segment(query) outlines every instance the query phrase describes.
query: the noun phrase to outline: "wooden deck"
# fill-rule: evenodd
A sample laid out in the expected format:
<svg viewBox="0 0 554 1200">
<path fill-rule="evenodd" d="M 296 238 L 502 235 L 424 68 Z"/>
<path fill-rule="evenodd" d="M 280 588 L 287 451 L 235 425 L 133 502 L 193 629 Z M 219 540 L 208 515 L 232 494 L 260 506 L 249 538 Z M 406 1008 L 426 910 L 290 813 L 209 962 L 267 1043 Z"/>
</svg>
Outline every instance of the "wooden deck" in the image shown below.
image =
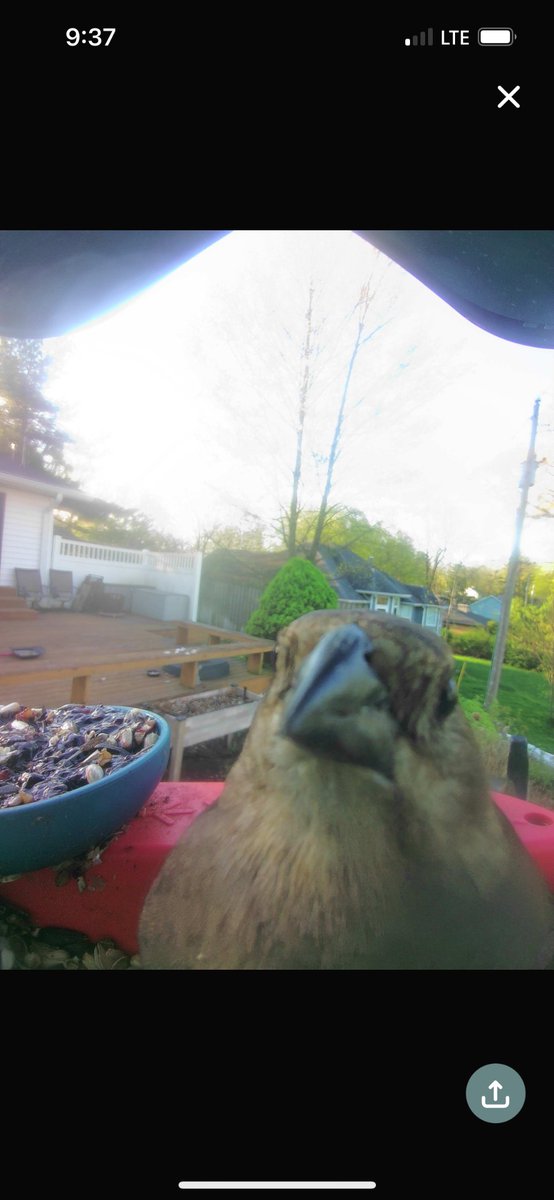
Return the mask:
<svg viewBox="0 0 554 1200">
<path fill-rule="evenodd" d="M 230 642 L 236 642 L 244 636 L 190 624 L 187 631 L 183 626 L 132 615 L 105 616 L 67 611 L 51 611 L 37 614 L 36 620 L 0 622 L 0 650 L 4 656 L 0 657 L 0 704 L 13 701 L 34 706 L 56 707 L 69 702 L 78 667 L 84 665 L 88 676 L 86 700 L 91 703 L 118 704 L 147 707 L 148 703 L 183 695 L 190 695 L 235 683 L 258 692 L 264 692 L 271 682 L 272 672 L 252 673 L 244 658 L 230 657 L 230 674 L 185 687 L 179 678 L 165 673 L 161 664 L 178 662 L 173 654 L 165 656 L 164 651 L 174 651 L 177 644 L 189 646 L 186 670 L 191 673 L 190 646 L 210 643 L 209 654 L 225 659 L 225 642 L 220 642 L 221 635 Z M 18 659 L 8 654 L 11 648 L 37 645 L 44 649 L 43 657 L 27 660 Z M 91 664 L 96 661 L 107 664 L 105 673 L 91 673 Z M 118 664 L 135 656 L 141 664 L 132 669 Z M 159 677 L 150 677 L 146 674 L 149 665 L 161 671 Z M 255 639 L 247 639 L 255 651 Z"/>
</svg>

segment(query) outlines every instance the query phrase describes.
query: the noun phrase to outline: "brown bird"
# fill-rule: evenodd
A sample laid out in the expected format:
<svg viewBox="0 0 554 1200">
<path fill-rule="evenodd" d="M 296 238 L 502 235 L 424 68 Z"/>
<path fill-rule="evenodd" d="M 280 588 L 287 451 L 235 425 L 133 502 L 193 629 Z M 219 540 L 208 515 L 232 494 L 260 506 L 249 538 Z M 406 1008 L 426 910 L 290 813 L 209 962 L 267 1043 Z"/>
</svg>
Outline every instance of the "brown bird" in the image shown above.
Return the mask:
<svg viewBox="0 0 554 1200">
<path fill-rule="evenodd" d="M 535 967 L 549 927 L 547 889 L 509 823 L 493 804 L 477 744 L 458 703 L 451 654 L 438 636 L 407 621 L 380 614 L 334 610 L 306 614 L 279 635 L 275 677 L 254 719 L 241 754 L 216 805 L 201 815 L 167 859 L 146 900 L 140 924 L 141 961 L 146 968 L 217 969 L 474 969 Z"/>
</svg>

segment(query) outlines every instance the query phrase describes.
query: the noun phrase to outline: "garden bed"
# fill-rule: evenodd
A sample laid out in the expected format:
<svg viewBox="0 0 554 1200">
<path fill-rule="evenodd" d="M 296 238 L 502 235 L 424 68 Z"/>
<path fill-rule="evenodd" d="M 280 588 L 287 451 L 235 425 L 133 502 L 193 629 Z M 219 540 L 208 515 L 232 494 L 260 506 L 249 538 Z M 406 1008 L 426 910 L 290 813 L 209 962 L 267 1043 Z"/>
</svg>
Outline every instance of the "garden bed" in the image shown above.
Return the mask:
<svg viewBox="0 0 554 1200">
<path fill-rule="evenodd" d="M 219 779 L 225 778 L 242 747 L 244 736 L 239 739 L 238 734 L 247 732 L 262 697 L 236 685 L 197 695 L 165 699 L 149 704 L 150 710 L 162 714 L 169 723 L 171 730 L 171 757 L 167 776 L 168 780 Z"/>
</svg>

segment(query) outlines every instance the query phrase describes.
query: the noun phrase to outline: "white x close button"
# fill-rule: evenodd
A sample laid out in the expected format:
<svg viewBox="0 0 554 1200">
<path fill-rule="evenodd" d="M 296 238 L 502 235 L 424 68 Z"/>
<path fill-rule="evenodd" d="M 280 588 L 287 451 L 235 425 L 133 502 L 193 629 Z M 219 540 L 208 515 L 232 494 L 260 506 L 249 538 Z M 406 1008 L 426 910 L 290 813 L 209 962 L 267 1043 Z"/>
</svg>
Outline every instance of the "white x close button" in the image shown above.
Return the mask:
<svg viewBox="0 0 554 1200">
<path fill-rule="evenodd" d="M 504 105 L 509 101 L 516 107 L 520 109 L 520 104 L 515 100 L 513 98 L 516 92 L 520 91 L 520 85 L 517 85 L 511 92 L 507 92 L 501 85 L 497 85 L 499 91 L 501 91 L 504 95 L 504 99 L 500 101 L 497 107 L 500 108 Z"/>
</svg>

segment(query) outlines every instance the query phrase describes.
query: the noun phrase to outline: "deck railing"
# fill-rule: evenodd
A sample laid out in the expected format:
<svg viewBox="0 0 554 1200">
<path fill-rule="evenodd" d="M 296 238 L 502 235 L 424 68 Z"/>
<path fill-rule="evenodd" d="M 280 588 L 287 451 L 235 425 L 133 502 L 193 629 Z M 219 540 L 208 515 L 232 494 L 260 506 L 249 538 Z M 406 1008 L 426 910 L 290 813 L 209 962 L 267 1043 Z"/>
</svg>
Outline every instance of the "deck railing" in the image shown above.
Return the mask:
<svg viewBox="0 0 554 1200">
<path fill-rule="evenodd" d="M 192 620 L 196 618 L 202 559 L 202 553 L 190 552 L 169 553 L 77 541 L 56 535 L 53 540 L 51 568 L 72 571 L 74 589 L 78 587 L 88 574 L 101 575 L 106 585 L 125 585 L 154 588 L 169 594 L 189 596 L 189 615 Z"/>
<path fill-rule="evenodd" d="M 144 551 L 127 549 L 122 547 L 107 546 L 99 544 L 80 542 L 56 537 L 53 541 L 59 545 L 54 547 L 54 557 L 58 556 L 65 562 L 69 559 L 81 561 L 87 560 L 92 563 L 99 562 L 142 566 L 144 562 Z"/>
</svg>

